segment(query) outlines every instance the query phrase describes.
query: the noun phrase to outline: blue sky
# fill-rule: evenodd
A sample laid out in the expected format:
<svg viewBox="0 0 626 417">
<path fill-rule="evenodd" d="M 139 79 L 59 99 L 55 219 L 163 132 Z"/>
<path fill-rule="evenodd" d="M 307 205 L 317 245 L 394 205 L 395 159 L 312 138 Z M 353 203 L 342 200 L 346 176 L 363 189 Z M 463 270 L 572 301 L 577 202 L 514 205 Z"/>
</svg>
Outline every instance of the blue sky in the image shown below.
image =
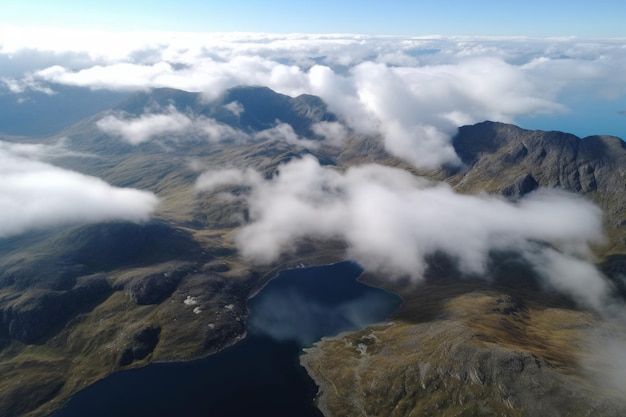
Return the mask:
<svg viewBox="0 0 626 417">
<path fill-rule="evenodd" d="M 608 0 L 584 1 L 576 0 L 526 1 L 458 0 L 436 1 L 369 0 L 353 1 L 323 0 L 314 2 L 258 1 L 208 1 L 204 0 L 164 1 L 127 0 L 91 1 L 57 0 L 53 2 L 24 0 L 19 2 L 7 1 L 0 3 L 0 25 L 51 26 L 69 28 L 91 28 L 115 30 L 236 31 L 286 33 L 346 33 L 412 35 L 440 34 L 445 35 L 498 35 L 608 37 L 620 37 L 625 35 L 623 22 L 626 15 L 626 2 Z"/>
<path fill-rule="evenodd" d="M 563 130 L 583 136 L 599 133 L 626 137 L 626 47 L 626 31 L 623 22 L 626 12 L 626 1 L 599 0 L 594 2 L 576 0 L 528 1 L 453 0 L 441 1 L 338 1 L 322 0 L 314 2 L 181 0 L 177 1 L 109 0 L 105 2 L 65 0 L 51 2 L 22 0 L 18 2 L 0 0 L 0 94 L 14 94 L 19 101 L 28 90 L 51 93 L 50 83 L 97 88 L 121 89 L 168 87 L 214 94 L 239 84 L 265 85 L 289 96 L 305 93 L 319 95 L 364 130 L 373 130 L 363 120 L 376 120 L 395 132 L 414 133 L 438 119 L 461 125 L 489 119 L 517 123 L 527 128 Z M 438 121 L 435 126 L 444 137 L 450 130 Z M 252 34 L 216 34 L 210 32 L 257 32 Z M 397 97 L 406 97 L 406 106 L 399 106 Z M 409 118 L 403 116 L 405 107 L 413 109 Z M 322 33 L 343 34 L 335 36 L 313 36 Z M 43 27 L 69 30 L 38 30 Z M 180 72 L 169 64 L 179 63 Z M 388 101 L 388 90 L 396 93 Z"/>
</svg>

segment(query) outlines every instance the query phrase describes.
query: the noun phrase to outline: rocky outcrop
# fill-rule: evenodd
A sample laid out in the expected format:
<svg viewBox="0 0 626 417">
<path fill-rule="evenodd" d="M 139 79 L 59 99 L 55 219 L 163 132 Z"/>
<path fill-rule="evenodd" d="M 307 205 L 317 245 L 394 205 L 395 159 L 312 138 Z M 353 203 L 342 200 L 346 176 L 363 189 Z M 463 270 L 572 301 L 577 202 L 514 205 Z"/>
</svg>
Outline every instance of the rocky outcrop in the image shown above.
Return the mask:
<svg viewBox="0 0 626 417">
<path fill-rule="evenodd" d="M 158 325 L 153 325 L 144 327 L 133 334 L 130 345 L 122 353 L 119 360 L 119 366 L 126 366 L 137 360 L 141 360 L 147 357 L 151 353 L 153 352 L 159 341 L 159 336 L 161 332 L 161 327 Z"/>
<path fill-rule="evenodd" d="M 620 190 L 625 188 L 624 181 L 626 174 L 626 144 L 619 138 L 607 136 L 592 136 L 582 139 L 568 133 L 525 130 L 513 125 L 490 122 L 485 122 L 474 125 L 461 127 L 453 141 L 454 148 L 466 167 L 460 176 L 463 177 L 464 187 L 478 186 L 480 181 L 487 188 L 491 185 L 499 185 L 504 188 L 530 178 L 540 186 L 549 187 L 558 187 L 572 192 L 591 193 L 598 190 Z"/>
<path fill-rule="evenodd" d="M 133 279 L 128 286 L 127 292 L 136 303 L 141 305 L 154 304 L 159 304 L 170 296 L 176 289 L 184 276 L 190 273 L 190 267 L 184 267 L 173 270 L 140 276 Z"/>
<path fill-rule="evenodd" d="M 519 177 L 510 185 L 505 187 L 501 190 L 501 194 L 507 197 L 511 198 L 516 199 L 525 195 L 537 189 L 539 184 L 532 175 L 526 174 Z"/>
<path fill-rule="evenodd" d="M 591 314 L 567 309 L 526 306 L 520 299 L 491 290 L 470 292 L 445 300 L 440 318 L 423 322 L 413 322 L 409 318 L 419 316 L 402 314 L 391 324 L 381 325 L 323 340 L 305 352 L 300 360 L 319 386 L 318 405 L 326 416 L 372 415 L 407 416 L 552 416 L 597 415 L 618 417 L 626 414 L 626 404 L 619 393 L 606 385 L 593 383 L 594 378 L 580 370 L 580 362 L 586 354 L 593 355 L 594 349 L 589 341 L 594 335 L 603 334 L 599 346 L 611 339 L 606 329 Z"/>
<path fill-rule="evenodd" d="M 454 148 L 464 163 L 463 168 L 444 178 L 459 191 L 467 193 L 482 191 L 498 194 L 515 200 L 540 187 L 557 188 L 582 195 L 598 204 L 603 210 L 611 244 L 607 252 L 626 252 L 626 240 L 617 229 L 619 224 L 626 224 L 626 143 L 619 138 L 608 136 L 592 136 L 581 139 L 573 135 L 561 132 L 533 131 L 523 129 L 513 125 L 491 122 L 485 122 L 474 125 L 461 127 L 453 141 Z"/>
<path fill-rule="evenodd" d="M 36 343 L 46 336 L 53 333 L 73 316 L 81 311 L 92 307 L 112 292 L 111 286 L 104 276 L 100 275 L 79 278 L 76 285 L 72 289 L 63 291 L 42 290 L 27 292 L 13 301 L 5 304 L 1 312 L 2 324 L 8 336 L 27 344 Z"/>
</svg>

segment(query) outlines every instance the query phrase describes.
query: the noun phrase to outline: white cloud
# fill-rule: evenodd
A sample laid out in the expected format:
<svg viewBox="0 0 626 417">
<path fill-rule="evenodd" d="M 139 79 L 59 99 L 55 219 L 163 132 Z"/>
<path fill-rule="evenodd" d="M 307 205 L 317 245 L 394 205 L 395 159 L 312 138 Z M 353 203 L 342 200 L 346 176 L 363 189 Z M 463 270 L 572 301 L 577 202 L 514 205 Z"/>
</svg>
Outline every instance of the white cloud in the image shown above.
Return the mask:
<svg viewBox="0 0 626 417">
<path fill-rule="evenodd" d="M 240 103 L 236 101 L 233 101 L 223 106 L 228 110 L 231 111 L 234 115 L 238 117 L 245 111 L 244 106 Z"/>
<path fill-rule="evenodd" d="M 610 100 L 626 96 L 626 76 L 621 69 L 626 65 L 626 52 L 620 39 L 587 40 L 572 38 L 533 39 L 529 38 L 411 37 L 377 37 L 357 35 L 196 34 L 147 32 L 106 34 L 99 32 L 85 32 L 78 35 L 63 31 L 37 32 L 5 27 L 0 43 L 0 59 L 29 51 L 47 57 L 38 61 L 30 54 L 23 55 L 24 60 L 32 63 L 32 68 L 20 77 L 13 72 L 0 75 L 6 88 L 17 93 L 32 89 L 50 89 L 56 83 L 89 87 L 127 90 L 154 87 L 170 87 L 203 93 L 210 99 L 237 85 L 262 85 L 292 96 L 304 93 L 319 95 L 356 133 L 381 134 L 389 152 L 419 167 L 436 167 L 443 163 L 459 163 L 449 141 L 459 125 L 488 120 L 511 122 L 518 116 L 567 111 L 567 106 L 559 101 L 566 96 L 586 96 Z M 242 109 L 232 107 L 236 115 Z"/>
<path fill-rule="evenodd" d="M 186 116 L 175 111 L 172 111 L 166 114 L 149 114 L 133 119 L 119 118 L 114 115 L 109 115 L 97 122 L 97 126 L 104 132 L 122 137 L 131 144 L 136 145 L 147 141 L 153 137 L 169 134 L 181 134 L 191 127 L 192 121 Z"/>
<path fill-rule="evenodd" d="M 337 122 L 318 122 L 313 125 L 312 129 L 315 134 L 321 136 L 326 143 L 335 146 L 341 146 L 344 142 L 348 135 L 348 130 L 341 123 Z"/>
<path fill-rule="evenodd" d="M 194 130 L 198 132 L 201 136 L 205 136 L 210 141 L 215 143 L 225 140 L 245 141 L 250 139 L 250 136 L 244 132 L 240 130 L 219 122 L 213 119 L 204 117 L 194 118 Z"/>
<path fill-rule="evenodd" d="M 320 143 L 313 140 L 302 138 L 296 134 L 291 125 L 284 123 L 278 123 L 277 125 L 271 128 L 258 132 L 254 136 L 256 140 L 266 140 L 283 141 L 290 144 L 300 146 L 309 149 L 314 149 L 318 148 Z"/>
<path fill-rule="evenodd" d="M 253 262 L 270 263 L 292 250 L 296 243 L 306 238 L 326 240 L 338 238 L 347 244 L 349 256 L 362 264 L 365 268 L 393 277 L 411 277 L 419 281 L 425 271 L 425 257 L 441 250 L 458 259 L 460 268 L 469 273 L 484 274 L 490 250 L 514 250 L 523 252 L 548 278 L 551 285 L 589 305 L 597 306 L 603 296 L 608 294 L 605 281 L 592 265 L 584 261 L 589 242 L 601 240 L 601 211 L 593 204 L 573 195 L 554 190 L 545 190 L 534 193 L 516 204 L 491 196 L 484 195 L 474 196 L 457 194 L 446 184 L 434 184 L 398 169 L 375 165 L 352 167 L 343 173 L 320 165 L 312 156 L 281 165 L 278 173 L 270 180 L 263 179 L 253 171 L 220 171 L 202 174 L 197 183 L 197 188 L 209 190 L 229 182 L 252 187 L 247 199 L 249 205 L 250 223 L 241 228 L 236 238 L 243 257 Z M 563 255 L 551 249 L 529 249 L 530 241 L 546 241 L 562 245 Z"/>
<path fill-rule="evenodd" d="M 138 222 L 147 221 L 159 202 L 157 197 L 149 192 L 113 187 L 100 179 L 59 168 L 32 158 L 58 154 L 58 149 L 43 150 L 41 145 L 17 145 L 0 142 L 0 213 L 0 238 L 20 234 L 26 231 L 67 224 L 91 223 L 112 220 L 125 220 Z"/>
<path fill-rule="evenodd" d="M 610 298 L 611 288 L 608 284 L 606 279 L 593 264 L 581 259 L 566 255 L 550 248 L 545 248 L 537 254 L 530 251 L 526 253 L 526 257 L 530 260 L 548 284 L 561 292 L 569 295 L 582 304 L 600 311 L 606 308 L 606 303 Z"/>
<path fill-rule="evenodd" d="M 254 314 L 250 316 L 247 325 L 250 333 L 266 335 L 280 341 L 296 341 L 302 346 L 309 346 L 319 340 L 322 336 L 318 323 L 324 323 L 328 326 L 332 323 L 333 333 L 337 333 L 360 328 L 377 321 L 390 310 L 389 300 L 382 299 L 378 296 L 367 294 L 344 302 L 338 305 L 331 305 L 321 302 L 309 294 L 305 294 L 293 289 L 282 291 L 278 294 L 267 291 L 254 303 Z"/>
<path fill-rule="evenodd" d="M 109 115 L 95 122 L 99 129 L 106 133 L 120 137 L 133 145 L 137 145 L 159 137 L 168 135 L 178 140 L 186 137 L 203 138 L 215 143 L 227 140 L 244 141 L 260 141 L 264 140 L 281 141 L 294 145 L 310 149 L 316 149 L 323 143 L 339 147 L 347 134 L 346 129 L 338 123 L 321 122 L 313 126 L 314 132 L 322 137 L 322 141 L 299 137 L 289 124 L 277 122 L 275 126 L 252 134 L 248 134 L 241 130 L 219 122 L 214 119 L 193 114 L 182 114 L 173 107 L 169 107 L 164 113 L 155 113 L 147 112 L 138 117 L 131 117 L 127 115 Z M 241 105 L 234 107 L 237 111 Z"/>
<path fill-rule="evenodd" d="M 48 144 L 28 143 L 23 143 L 0 141 L 0 152 L 17 157 L 42 161 L 49 161 L 59 157 L 95 157 L 92 155 L 73 151 L 67 148 L 68 141 L 67 138 L 61 138 L 54 143 L 47 145 Z"/>
<path fill-rule="evenodd" d="M 109 115 L 96 122 L 99 129 L 106 133 L 120 137 L 133 145 L 137 145 L 158 137 L 167 135 L 183 139 L 187 136 L 196 137 L 202 137 L 212 142 L 217 142 L 225 140 L 246 140 L 250 139 L 249 135 L 242 131 L 218 122 L 213 119 L 192 114 L 188 115 L 182 114 L 171 106 L 162 113 L 145 113 L 138 117 L 130 117 L 126 115 Z"/>
</svg>

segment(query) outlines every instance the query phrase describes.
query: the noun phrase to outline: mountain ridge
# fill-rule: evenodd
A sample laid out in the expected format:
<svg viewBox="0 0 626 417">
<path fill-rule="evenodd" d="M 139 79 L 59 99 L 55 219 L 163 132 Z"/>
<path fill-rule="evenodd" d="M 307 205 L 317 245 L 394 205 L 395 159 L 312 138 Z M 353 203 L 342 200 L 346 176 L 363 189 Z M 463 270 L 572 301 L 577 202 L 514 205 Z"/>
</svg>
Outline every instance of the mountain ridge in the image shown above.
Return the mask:
<svg viewBox="0 0 626 417">
<path fill-rule="evenodd" d="M 308 148 L 272 138 L 214 143 L 203 139 L 164 135 L 136 146 L 98 128 L 97 122 L 108 115 L 121 115 L 131 120 L 146 114 L 166 114 L 172 107 L 182 114 L 209 118 L 252 134 L 285 122 L 301 137 L 315 139 L 312 126 L 320 122 L 341 122 L 318 97 L 306 95 L 291 98 L 264 87 L 237 87 L 208 102 L 199 94 L 170 89 L 157 89 L 135 93 L 117 106 L 84 119 L 43 140 L 48 143 L 65 137 L 69 148 L 90 156 L 59 156 L 52 161 L 55 165 L 104 179 L 113 185 L 145 189 L 156 193 L 162 202 L 151 222 L 136 225 L 116 222 L 71 226 L 0 241 L 0 372 L 11 377 L 0 383 L 5 400 L 0 400 L 0 414 L 10 416 L 44 416 L 83 386 L 116 371 L 163 360 L 184 360 L 213 353 L 242 338 L 247 298 L 264 285 L 277 268 L 335 261 L 347 256 L 341 242 L 305 242 L 297 253 L 266 267 L 250 266 L 240 259 L 232 237 L 237 227 L 247 223 L 247 208 L 241 199 L 226 199 L 219 193 L 200 193 L 193 187 L 201 169 L 253 168 L 269 179 L 282 163 L 310 154 L 339 171 L 363 163 L 380 163 L 446 182 L 460 193 L 488 192 L 515 201 L 541 187 L 562 188 L 591 199 L 605 211 L 610 244 L 596 249 L 599 259 L 607 259 L 606 269 L 616 279 L 626 268 L 626 192 L 626 144 L 615 137 L 593 136 L 582 139 L 568 133 L 525 130 L 513 125 L 488 121 L 460 128 L 452 143 L 465 166 L 423 172 L 386 153 L 381 138 L 350 132 L 343 147 Z M 533 288 L 507 286 L 505 279 L 492 288 L 449 279 L 446 286 L 428 281 L 428 298 L 405 292 L 405 308 L 393 319 L 399 323 L 388 331 L 367 329 L 357 336 L 344 335 L 353 346 L 370 343 L 363 336 L 422 342 L 411 337 L 422 322 L 432 321 L 432 336 L 456 326 L 460 348 L 477 340 L 516 349 L 521 330 L 537 335 L 552 329 L 547 323 L 562 317 L 597 325 L 570 301 L 541 298 Z M 566 347 L 558 337 L 546 337 L 546 347 L 521 354 L 521 362 L 531 370 L 533 353 L 544 367 Z M 440 362 L 447 376 L 438 381 L 460 391 L 468 378 L 446 378 L 458 371 L 451 362 Z M 447 278 L 444 259 L 433 259 L 430 270 Z M 474 313 L 486 323 L 483 329 L 465 320 Z M 324 361 L 341 361 L 356 353 L 350 350 Z M 52 300 L 69 300 L 67 309 L 56 309 Z M 472 355 L 458 354 L 457 359 L 489 354 L 478 348 Z M 124 257 L 124 245 L 134 246 L 134 257 Z M 18 385 L 14 369 L 27 369 Z M 85 303 L 76 302 L 75 295 L 88 292 Z M 506 351 L 492 364 L 516 355 Z M 482 299 L 480 312 L 469 300 Z M 437 322 L 439 313 L 451 320 L 443 324 Z M 37 326 L 40 317 L 46 317 L 48 326 Z M 381 286 L 381 277 L 368 277 L 373 282 Z M 211 329 L 201 318 L 211 316 Z M 431 311 L 418 310 L 420 305 L 431 307 Z M 197 303 L 190 309 L 189 296 Z M 24 276 L 23 286 L 14 284 Z M 413 377 L 405 373 L 390 377 Z"/>
<path fill-rule="evenodd" d="M 623 230 L 619 230 L 626 220 L 626 145 L 620 138 L 609 136 L 591 136 L 581 139 L 574 135 L 556 131 L 536 131 L 526 130 L 513 125 L 493 122 L 484 122 L 475 125 L 461 127 L 453 140 L 454 147 L 465 164 L 464 168 L 445 179 L 459 191 L 466 193 L 482 191 L 504 195 L 516 199 L 540 187 L 559 188 L 585 196 L 600 206 L 605 214 L 605 225 L 611 242 L 608 248 L 600 250 L 602 256 L 613 253 L 626 253 L 626 243 Z"/>
</svg>

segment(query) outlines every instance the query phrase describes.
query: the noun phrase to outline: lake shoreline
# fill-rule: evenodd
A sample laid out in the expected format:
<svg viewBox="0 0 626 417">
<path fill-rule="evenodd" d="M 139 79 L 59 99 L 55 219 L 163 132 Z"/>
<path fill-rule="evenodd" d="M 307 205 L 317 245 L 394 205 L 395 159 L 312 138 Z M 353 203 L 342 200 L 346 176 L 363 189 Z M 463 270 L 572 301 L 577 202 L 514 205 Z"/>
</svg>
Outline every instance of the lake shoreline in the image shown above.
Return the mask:
<svg viewBox="0 0 626 417">
<path fill-rule="evenodd" d="M 210 403 L 210 410 L 218 410 L 216 415 L 249 415 L 252 404 L 262 404 L 261 409 L 277 416 L 296 415 L 317 416 L 316 398 L 320 388 L 300 359 L 304 351 L 326 336 L 332 336 L 382 322 L 398 309 L 402 301 L 397 295 L 360 281 L 363 269 L 357 262 L 341 260 L 330 264 L 308 266 L 301 262 L 292 262 L 292 267 L 266 273 L 267 281 L 247 299 L 246 331 L 225 348 L 197 359 L 153 362 L 146 366 L 115 373 L 83 390 L 72 397 L 65 407 L 51 415 L 55 417 L 71 417 L 89 414 L 100 417 L 99 408 L 103 408 L 109 415 L 128 416 L 140 414 L 157 416 L 168 415 L 177 407 L 189 408 L 188 416 L 204 415 Z M 133 386 L 132 392 L 120 391 L 120 386 Z M 249 398 L 245 401 L 230 401 L 230 397 Z M 107 398 L 116 398 L 112 404 Z"/>
</svg>

